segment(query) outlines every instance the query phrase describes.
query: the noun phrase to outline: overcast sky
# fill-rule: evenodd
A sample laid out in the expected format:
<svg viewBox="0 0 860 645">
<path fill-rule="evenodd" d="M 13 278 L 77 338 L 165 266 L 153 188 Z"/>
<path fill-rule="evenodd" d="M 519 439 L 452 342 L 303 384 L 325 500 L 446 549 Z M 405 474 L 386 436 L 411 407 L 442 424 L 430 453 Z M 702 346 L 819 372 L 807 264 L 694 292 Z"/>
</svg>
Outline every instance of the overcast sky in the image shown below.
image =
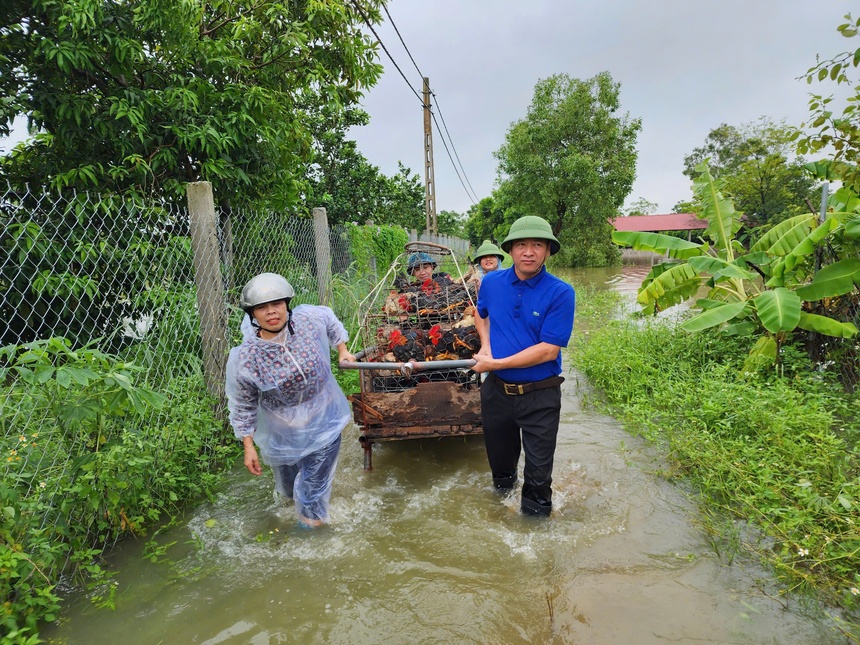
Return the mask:
<svg viewBox="0 0 860 645">
<path fill-rule="evenodd" d="M 392 0 L 388 12 L 423 75 L 427 76 L 471 187 L 479 199 L 490 195 L 495 185 L 497 163 L 492 154 L 501 147 L 510 124 L 525 117 L 537 81 L 560 72 L 584 80 L 606 70 L 620 85 L 621 111 L 641 120 L 636 178 L 628 203 L 641 197 L 658 204 L 657 212 L 668 213 L 677 202 L 691 196 L 689 179 L 682 175 L 683 157 L 702 144 L 710 130 L 724 123 L 741 126 L 764 115 L 799 126 L 806 118 L 809 91 L 832 91 L 833 84 L 809 84 L 796 79 L 816 63 L 816 53 L 826 59 L 857 46 L 856 41 L 843 38 L 835 29 L 848 11 L 860 12 L 860 5 L 844 0 L 508 0 Z M 367 95 L 364 106 L 371 116 L 370 126 L 351 131 L 364 155 L 387 174 L 396 172 L 398 159 L 424 179 L 422 105 L 382 51 L 385 75 Z M 457 177 L 434 124 L 433 140 L 437 210 L 466 211 L 472 202 Z M 422 81 L 390 23 L 376 27 L 379 37 L 419 94 Z"/>
<path fill-rule="evenodd" d="M 607 70 L 620 85 L 622 111 L 642 120 L 635 182 L 627 203 L 643 198 L 658 205 L 657 212 L 670 212 L 674 204 L 691 196 L 689 181 L 682 174 L 683 157 L 702 144 L 709 131 L 722 123 L 741 125 L 765 115 L 798 126 L 808 117 L 807 101 L 810 90 L 832 92 L 832 84 L 810 86 L 797 78 L 816 62 L 816 53 L 827 59 L 857 44 L 840 36 L 835 30 L 854 3 L 845 0 L 471 0 L 391 0 L 389 12 L 423 76 L 427 76 L 436 98 L 436 117 L 441 125 L 443 118 L 467 178 L 478 199 L 489 196 L 495 185 L 497 164 L 493 154 L 502 144 L 509 125 L 525 117 L 537 81 L 560 72 L 582 80 Z M 410 84 L 402 78 L 384 52 L 380 52 L 386 73 L 362 103 L 371 116 L 371 125 L 351 131 L 365 157 L 387 174 L 395 174 L 399 160 L 424 180 L 422 104 L 410 87 L 420 94 L 422 79 L 389 22 L 375 28 Z M 437 210 L 466 211 L 473 202 L 461 184 L 434 123 L 434 157 Z M 0 142 L 0 152 L 24 134 L 20 127 L 14 139 Z"/>
</svg>

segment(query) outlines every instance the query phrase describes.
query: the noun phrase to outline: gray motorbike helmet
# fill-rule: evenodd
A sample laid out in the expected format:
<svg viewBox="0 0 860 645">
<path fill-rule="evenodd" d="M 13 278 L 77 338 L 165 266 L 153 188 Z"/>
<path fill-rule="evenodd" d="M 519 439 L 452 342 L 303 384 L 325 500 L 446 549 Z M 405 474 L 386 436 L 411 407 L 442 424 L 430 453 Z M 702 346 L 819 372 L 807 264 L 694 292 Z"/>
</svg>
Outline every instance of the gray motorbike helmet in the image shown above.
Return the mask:
<svg viewBox="0 0 860 645">
<path fill-rule="evenodd" d="M 289 306 L 290 301 L 295 295 L 295 291 L 288 281 L 281 275 L 273 273 L 262 273 L 252 278 L 243 288 L 240 299 L 240 306 L 248 315 L 253 326 L 257 326 L 253 313 L 254 306 L 265 303 L 282 300 L 286 301 L 288 313 L 288 320 L 286 324 L 289 328 L 290 333 L 294 335 L 294 329 L 292 323 L 292 312 Z"/>
<path fill-rule="evenodd" d="M 295 296 L 295 291 L 288 281 L 281 275 L 273 273 L 262 273 L 252 278 L 243 288 L 240 300 L 240 305 L 243 310 L 247 311 L 260 304 L 280 300 L 289 300 Z"/>
</svg>

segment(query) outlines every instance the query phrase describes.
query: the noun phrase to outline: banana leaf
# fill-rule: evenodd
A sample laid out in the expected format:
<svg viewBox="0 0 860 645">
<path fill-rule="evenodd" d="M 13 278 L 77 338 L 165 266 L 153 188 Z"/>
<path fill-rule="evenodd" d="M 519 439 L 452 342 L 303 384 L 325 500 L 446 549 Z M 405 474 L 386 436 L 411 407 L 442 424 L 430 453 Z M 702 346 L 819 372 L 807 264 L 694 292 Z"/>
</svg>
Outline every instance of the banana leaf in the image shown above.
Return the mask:
<svg viewBox="0 0 860 645">
<path fill-rule="evenodd" d="M 669 256 L 678 259 L 686 259 L 690 257 L 701 255 L 705 252 L 706 245 L 693 243 L 676 237 L 650 232 L 620 231 L 614 231 L 611 236 L 614 243 L 621 246 L 628 246 L 636 250 L 644 250 L 662 254 L 668 252 Z"/>
<path fill-rule="evenodd" d="M 749 320 L 742 320 L 742 321 L 728 325 L 726 327 L 723 331 L 724 335 L 735 336 L 748 336 L 753 334 L 759 327 L 753 322 Z"/>
<path fill-rule="evenodd" d="M 680 328 L 688 332 L 696 332 L 713 327 L 718 326 L 735 318 L 742 313 L 747 306 L 746 301 L 731 303 L 724 303 L 719 307 L 709 309 L 684 322 Z"/>
<path fill-rule="evenodd" d="M 772 264 L 771 269 L 771 276 L 765 284 L 767 287 L 774 288 L 785 286 L 785 279 L 786 263 L 785 258 L 778 258 L 780 259 Z"/>
<path fill-rule="evenodd" d="M 747 373 L 752 373 L 774 365 L 777 357 L 777 345 L 776 340 L 771 336 L 767 335 L 759 338 L 747 357 L 744 363 L 743 371 Z"/>
<path fill-rule="evenodd" d="M 772 276 L 765 285 L 771 287 L 785 286 L 785 274 L 798 266 L 805 257 L 811 254 L 824 238 L 839 226 L 839 220 L 835 217 L 829 217 L 824 223 L 814 228 L 802 239 L 797 241 L 794 248 L 773 264 L 771 271 Z M 792 243 L 787 234 L 776 244 L 780 245 Z"/>
<path fill-rule="evenodd" d="M 637 301 L 644 306 L 644 312 L 651 313 L 656 311 L 658 307 L 662 310 L 688 299 L 693 296 L 701 285 L 701 280 L 697 273 L 688 263 L 682 263 L 674 266 L 653 279 L 649 284 L 641 289 L 637 297 Z"/>
<path fill-rule="evenodd" d="M 845 223 L 844 229 L 846 236 L 852 239 L 860 239 L 860 215 L 852 215 Z"/>
<path fill-rule="evenodd" d="M 854 258 L 847 258 L 826 266 L 817 272 L 813 279 L 809 284 L 799 287 L 795 291 L 799 297 L 806 301 L 816 301 L 828 297 L 834 297 L 848 293 L 854 289 L 855 284 L 860 286 L 860 259 Z"/>
<path fill-rule="evenodd" d="M 704 298 L 696 300 L 695 306 L 700 309 L 705 310 L 713 309 L 721 307 L 728 302 L 724 300 L 718 300 L 707 298 Z"/>
<path fill-rule="evenodd" d="M 823 239 L 837 228 L 840 224 L 839 220 L 834 217 L 828 217 L 823 223 L 811 230 L 807 236 L 802 240 L 790 251 L 789 255 L 799 260 L 799 259 L 812 253 Z M 794 268 L 792 266 L 787 268 Z"/>
<path fill-rule="evenodd" d="M 815 225 L 817 217 L 811 213 L 796 216 L 785 220 L 772 228 L 750 248 L 750 253 L 763 251 L 769 254 L 782 256 L 788 254 L 805 238 Z"/>
<path fill-rule="evenodd" d="M 856 212 L 860 207 L 860 197 L 852 190 L 845 187 L 841 187 L 832 193 L 828 200 L 828 208 L 838 212 Z"/>
<path fill-rule="evenodd" d="M 801 312 L 800 320 L 797 326 L 802 329 L 833 337 L 846 338 L 852 338 L 858 333 L 858 329 L 853 323 L 847 322 L 840 322 L 829 317 L 805 312 Z"/>
<path fill-rule="evenodd" d="M 783 331 L 790 331 L 795 329 L 800 319 L 801 309 L 801 298 L 793 291 L 781 287 L 769 291 L 765 291 L 753 299 L 760 320 L 765 328 L 772 333 Z"/>
<path fill-rule="evenodd" d="M 772 261 L 769 255 L 763 251 L 758 251 L 756 252 L 751 252 L 744 255 L 736 260 L 737 263 L 742 266 L 752 264 L 760 267 L 767 266 Z"/>
<path fill-rule="evenodd" d="M 712 177 L 706 161 L 697 165 L 695 170 L 701 174 L 693 181 L 693 192 L 698 198 L 702 205 L 702 214 L 708 222 L 707 233 L 717 249 L 723 251 L 729 260 L 733 259 L 732 242 L 735 234 L 741 227 L 740 214 L 736 212 L 731 201 L 723 196 L 720 190 L 721 184 Z"/>
<path fill-rule="evenodd" d="M 807 170 L 813 177 L 817 179 L 830 181 L 842 179 L 841 175 L 835 165 L 831 160 L 820 160 L 804 164 L 803 168 Z"/>
<path fill-rule="evenodd" d="M 721 258 L 717 258 L 712 256 L 702 256 L 691 258 L 688 262 L 695 270 L 701 273 L 707 273 L 711 274 L 716 278 L 718 274 L 721 278 L 749 280 L 752 280 L 757 276 L 734 263 L 729 262 Z"/>
<path fill-rule="evenodd" d="M 673 261 L 666 261 L 653 265 L 648 273 L 641 283 L 637 293 L 642 291 L 644 289 L 656 278 L 663 273 L 681 264 L 681 262 Z"/>
</svg>

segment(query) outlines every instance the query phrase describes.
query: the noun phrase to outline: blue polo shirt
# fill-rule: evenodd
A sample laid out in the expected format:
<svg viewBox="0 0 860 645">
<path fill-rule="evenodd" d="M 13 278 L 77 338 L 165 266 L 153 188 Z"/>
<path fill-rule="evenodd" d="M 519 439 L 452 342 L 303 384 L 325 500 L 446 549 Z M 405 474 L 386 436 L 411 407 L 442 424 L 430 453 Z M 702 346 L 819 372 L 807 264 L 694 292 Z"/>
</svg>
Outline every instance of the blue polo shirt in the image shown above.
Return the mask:
<svg viewBox="0 0 860 645">
<path fill-rule="evenodd" d="M 505 358 L 541 342 L 566 347 L 572 333 L 575 307 L 575 292 L 571 285 L 547 272 L 545 267 L 535 276 L 527 280 L 519 280 L 513 267 L 492 272 L 484 276 L 478 293 L 477 310 L 482 319 L 489 317 L 491 350 L 494 358 Z M 497 376 L 507 382 L 519 383 L 532 382 L 559 375 L 561 371 L 561 351 L 555 360 L 524 368 L 515 368 L 496 371 Z"/>
</svg>

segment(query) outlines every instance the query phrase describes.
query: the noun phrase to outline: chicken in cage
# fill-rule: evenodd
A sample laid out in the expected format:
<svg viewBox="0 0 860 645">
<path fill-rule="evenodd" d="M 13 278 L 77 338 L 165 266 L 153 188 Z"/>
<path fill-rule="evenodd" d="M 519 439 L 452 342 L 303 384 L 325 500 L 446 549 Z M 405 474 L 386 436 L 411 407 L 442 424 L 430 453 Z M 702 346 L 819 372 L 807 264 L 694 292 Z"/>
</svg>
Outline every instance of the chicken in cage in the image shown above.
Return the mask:
<svg viewBox="0 0 860 645">
<path fill-rule="evenodd" d="M 364 349 L 356 353 L 357 362 L 341 364 L 342 369 L 361 369 L 361 393 L 352 396 L 355 420 L 364 430 L 361 439 L 365 449 L 365 467 L 370 468 L 370 448 L 374 441 L 430 436 L 480 434 L 480 375 L 470 370 L 481 343 L 475 324 L 478 280 L 447 247 L 424 242 L 406 244 L 404 253 L 394 261 L 389 271 L 366 299 L 358 335 Z"/>
</svg>

